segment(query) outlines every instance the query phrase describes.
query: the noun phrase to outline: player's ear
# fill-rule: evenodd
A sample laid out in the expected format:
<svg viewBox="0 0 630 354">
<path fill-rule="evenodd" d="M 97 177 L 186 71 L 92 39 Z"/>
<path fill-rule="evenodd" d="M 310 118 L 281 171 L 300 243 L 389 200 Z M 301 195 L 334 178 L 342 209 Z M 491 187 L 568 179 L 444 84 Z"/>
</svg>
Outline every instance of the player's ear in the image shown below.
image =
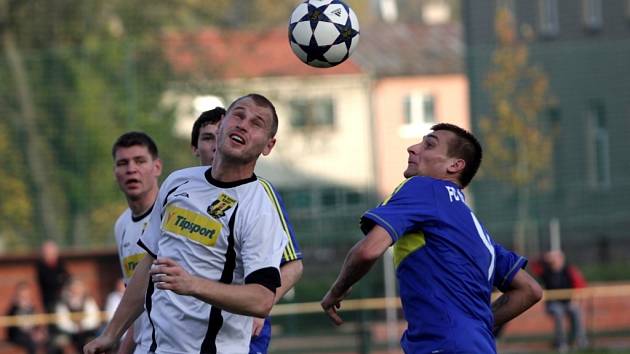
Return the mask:
<svg viewBox="0 0 630 354">
<path fill-rule="evenodd" d="M 155 176 L 160 176 L 162 172 L 162 164 L 161 159 L 157 158 L 155 161 L 154 168 Z"/>
<path fill-rule="evenodd" d="M 269 155 L 275 145 L 276 141 L 276 139 L 275 138 L 271 138 L 266 145 L 261 153 L 265 156 Z"/>
<path fill-rule="evenodd" d="M 200 157 L 199 153 L 198 148 L 194 147 L 196 146 L 191 145 L 191 151 L 193 155 L 194 156 L 198 158 Z"/>
<path fill-rule="evenodd" d="M 458 158 L 454 158 L 450 164 L 447 168 L 447 171 L 452 174 L 460 173 L 465 168 L 466 164 L 465 160 L 463 159 Z"/>
</svg>

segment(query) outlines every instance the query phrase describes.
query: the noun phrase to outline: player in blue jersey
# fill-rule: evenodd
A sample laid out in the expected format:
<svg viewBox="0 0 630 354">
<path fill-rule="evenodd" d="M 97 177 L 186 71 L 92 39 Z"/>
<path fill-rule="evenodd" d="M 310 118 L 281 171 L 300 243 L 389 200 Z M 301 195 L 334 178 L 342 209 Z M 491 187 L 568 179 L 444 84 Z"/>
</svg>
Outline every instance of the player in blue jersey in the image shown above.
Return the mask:
<svg viewBox="0 0 630 354">
<path fill-rule="evenodd" d="M 407 179 L 379 206 L 366 212 L 361 219 L 361 229 L 366 235 L 349 252 L 338 277 L 321 302 L 322 308 L 337 326 L 343 322 L 337 311 L 352 285 L 361 279 L 384 252 L 393 244 L 394 258 L 404 315 L 409 325 L 400 342 L 405 353 L 496 353 L 493 329 L 528 309 L 542 298 L 542 290 L 536 281 L 523 270 L 528 260 L 496 244 L 467 205 L 462 190 L 473 178 L 481 162 L 481 146 L 472 134 L 454 125 L 443 123 L 432 126 L 432 131 L 419 143 L 408 148 L 408 165 L 404 175 Z M 491 305 L 492 288 L 498 288 L 503 294 Z"/>
<path fill-rule="evenodd" d="M 287 227 L 289 239 L 280 264 L 281 285 L 276 291 L 275 304 L 297 283 L 303 272 L 302 255 L 282 199 L 270 183 L 266 182 L 269 188 L 270 195 L 272 195 L 281 211 L 280 215 Z M 201 165 L 212 165 L 216 148 L 216 138 L 218 126 L 226 110 L 220 107 L 216 107 L 201 114 L 194 123 L 191 135 L 191 146 L 193 154 L 199 158 Z M 249 354 L 266 354 L 271 340 L 271 325 L 269 317 L 263 319 L 255 317 L 253 321 L 252 336 Z"/>
</svg>

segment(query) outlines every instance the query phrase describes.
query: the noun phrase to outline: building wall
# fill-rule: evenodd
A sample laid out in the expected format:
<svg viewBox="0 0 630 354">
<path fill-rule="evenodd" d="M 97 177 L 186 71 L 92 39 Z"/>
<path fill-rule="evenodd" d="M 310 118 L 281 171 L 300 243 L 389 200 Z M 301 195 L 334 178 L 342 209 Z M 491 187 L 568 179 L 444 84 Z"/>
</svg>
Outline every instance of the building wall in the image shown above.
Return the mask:
<svg viewBox="0 0 630 354">
<path fill-rule="evenodd" d="M 269 97 L 276 106 L 280 122 L 276 145 L 270 155 L 259 160 L 256 173 L 267 178 L 280 187 L 289 187 L 314 184 L 333 184 L 362 189 L 369 188 L 373 185 L 372 165 L 373 166 L 370 136 L 369 86 L 365 75 L 322 75 L 314 77 L 286 77 L 249 80 L 235 80 L 230 83 L 229 96 L 236 97 L 249 92 L 259 92 Z M 290 124 L 291 110 L 290 101 L 296 99 L 327 98 L 332 98 L 334 109 L 334 125 L 327 127 L 297 128 Z"/>
<path fill-rule="evenodd" d="M 630 194 L 630 180 L 623 166 L 630 166 L 630 142 L 627 138 L 630 130 L 630 65 L 630 20 L 627 0 L 602 1 L 603 22 L 601 28 L 595 31 L 584 26 L 582 16 L 582 1 L 558 0 L 559 27 L 555 36 L 544 36 L 539 31 L 538 2 L 514 2 L 516 17 L 520 28 L 527 25 L 534 30 L 534 39 L 530 44 L 530 62 L 542 67 L 548 75 L 551 88 L 550 93 L 556 102 L 550 110 L 541 115 L 541 122 L 550 129 L 554 143 L 553 160 L 550 172 L 552 182 L 550 188 L 535 192 L 531 204 L 531 212 L 538 227 L 541 248 L 548 247 L 548 222 L 553 217 L 559 218 L 564 245 L 594 243 L 593 247 L 576 247 L 576 253 L 596 249 L 595 244 L 607 244 L 608 240 L 628 237 L 630 205 L 626 202 Z M 488 70 L 495 41 L 492 25 L 496 1 L 485 0 L 465 5 L 465 15 L 468 51 L 467 62 L 470 81 L 472 124 L 475 131 L 480 117 L 490 113 L 488 98 L 483 86 L 483 81 Z M 495 238 L 507 240 L 511 235 L 515 214 L 515 190 L 499 186 L 491 180 L 482 181 L 475 188 L 481 217 Z M 601 106 L 607 137 L 610 181 L 606 184 L 594 184 L 592 175 L 596 173 L 593 161 L 593 137 L 595 133 L 588 112 L 593 105 Z M 614 255 L 618 253 L 613 249 L 600 253 Z"/>
<path fill-rule="evenodd" d="M 469 129 L 468 85 L 466 77 L 462 74 L 416 77 L 386 78 L 376 81 L 372 95 L 375 125 L 375 139 L 373 143 L 376 151 L 376 169 L 378 192 L 381 197 L 389 195 L 392 191 L 404 178 L 402 174 L 407 165 L 408 155 L 405 148 L 421 141 L 423 135 L 427 133 L 432 124 L 428 124 L 414 128 L 404 126 L 404 97 L 414 91 L 427 92 L 435 97 L 435 114 L 436 122 L 448 122 Z"/>
</svg>

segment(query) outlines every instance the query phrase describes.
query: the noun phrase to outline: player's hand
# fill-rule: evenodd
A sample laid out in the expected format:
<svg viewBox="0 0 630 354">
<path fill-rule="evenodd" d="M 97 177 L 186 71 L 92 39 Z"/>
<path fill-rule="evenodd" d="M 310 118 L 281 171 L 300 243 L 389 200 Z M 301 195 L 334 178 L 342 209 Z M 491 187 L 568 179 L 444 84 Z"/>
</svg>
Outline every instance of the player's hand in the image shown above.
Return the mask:
<svg viewBox="0 0 630 354">
<path fill-rule="evenodd" d="M 105 335 L 101 335 L 88 343 L 84 346 L 83 351 L 84 354 L 97 354 L 114 353 L 115 350 L 118 343 L 118 341 L 111 338 Z"/>
<path fill-rule="evenodd" d="M 335 295 L 332 288 L 331 288 L 324 297 L 320 303 L 323 309 L 331 320 L 337 325 L 341 325 L 343 322 L 342 318 L 338 315 L 337 310 L 341 307 L 341 303 L 344 298 L 350 293 L 351 289 L 349 289 L 344 293 L 340 295 Z"/>
<path fill-rule="evenodd" d="M 156 288 L 164 290 L 170 290 L 181 295 L 190 295 L 193 293 L 195 281 L 195 277 L 191 276 L 188 272 L 172 259 L 166 258 L 159 258 L 154 261 L 150 271 L 151 278 Z"/>
<path fill-rule="evenodd" d="M 252 336 L 253 337 L 259 336 L 263 328 L 265 320 L 264 318 L 254 317 L 253 316 Z"/>
</svg>

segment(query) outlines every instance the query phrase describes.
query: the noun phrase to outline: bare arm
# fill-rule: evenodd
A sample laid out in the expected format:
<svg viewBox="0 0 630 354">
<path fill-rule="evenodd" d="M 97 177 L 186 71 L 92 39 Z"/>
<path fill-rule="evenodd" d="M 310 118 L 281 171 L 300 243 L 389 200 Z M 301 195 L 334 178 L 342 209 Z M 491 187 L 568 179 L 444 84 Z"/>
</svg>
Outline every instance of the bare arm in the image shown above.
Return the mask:
<svg viewBox="0 0 630 354">
<path fill-rule="evenodd" d="M 514 277 L 509 290 L 502 294 L 492 305 L 492 309 L 494 316 L 494 324 L 495 328 L 499 327 L 528 309 L 536 303 L 542 298 L 543 291 L 539 284 L 525 271 L 521 269 Z"/>
<path fill-rule="evenodd" d="M 298 259 L 283 264 L 280 269 L 281 281 L 281 286 L 276 289 L 276 293 L 274 301 L 274 304 L 278 303 L 290 289 L 294 287 L 301 277 L 303 270 L 303 265 L 302 260 Z M 259 336 L 265 322 L 264 318 L 254 317 L 253 319 L 252 336 Z"/>
<path fill-rule="evenodd" d="M 134 340 L 134 326 L 131 326 L 126 333 L 126 334 L 119 346 L 118 350 L 118 354 L 131 354 L 134 352 L 136 344 Z"/>
<path fill-rule="evenodd" d="M 393 241 L 385 229 L 380 226 L 375 225 L 369 233 L 361 240 L 356 243 L 347 255 L 341 270 L 336 280 L 322 300 L 321 305 L 324 310 L 335 324 L 340 325 L 343 321 L 336 312 L 340 306 L 341 302 L 354 284 L 367 274 L 373 265 L 378 259 L 388 248 Z"/>
<path fill-rule="evenodd" d="M 108 324 L 103 333 L 84 347 L 84 353 L 88 354 L 109 352 L 115 348 L 119 340 L 124 333 L 144 310 L 144 303 L 147 287 L 149 280 L 149 270 L 151 266 L 153 258 L 147 254 L 137 266 L 119 305 L 116 310 L 112 319 Z"/>
<path fill-rule="evenodd" d="M 266 317 L 269 313 L 273 305 L 275 297 L 274 292 L 262 285 L 256 283 L 239 285 L 226 284 L 211 280 L 191 275 L 173 260 L 166 258 L 157 258 L 151 270 L 151 275 L 157 289 L 170 290 L 181 295 L 193 296 L 205 302 L 230 312 L 249 316 Z"/>
<path fill-rule="evenodd" d="M 281 266 L 280 270 L 281 280 L 281 285 L 276 291 L 276 295 L 274 303 L 278 303 L 287 292 L 294 287 L 301 277 L 303 272 L 303 264 L 301 259 L 288 262 Z"/>
</svg>

